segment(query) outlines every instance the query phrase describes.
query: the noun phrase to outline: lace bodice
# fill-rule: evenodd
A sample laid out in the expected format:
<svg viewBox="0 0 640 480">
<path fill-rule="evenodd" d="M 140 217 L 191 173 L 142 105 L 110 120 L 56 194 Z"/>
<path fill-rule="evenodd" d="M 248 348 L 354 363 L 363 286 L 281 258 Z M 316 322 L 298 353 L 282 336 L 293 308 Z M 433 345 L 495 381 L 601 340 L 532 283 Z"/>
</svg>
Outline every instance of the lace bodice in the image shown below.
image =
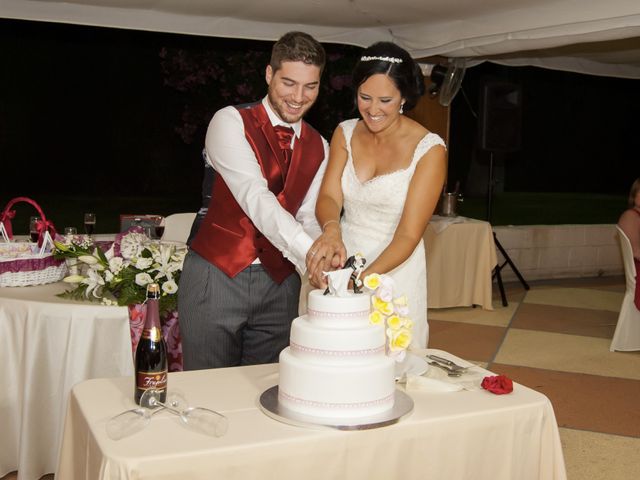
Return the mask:
<svg viewBox="0 0 640 480">
<path fill-rule="evenodd" d="M 443 140 L 437 134 L 429 133 L 423 137 L 416 147 L 410 165 L 406 168 L 375 177 L 365 182 L 359 180 L 354 169 L 351 145 L 351 140 L 353 132 L 358 120 L 352 119 L 344 122 L 340 125 L 343 130 L 347 147 L 348 157 L 341 180 L 344 199 L 344 219 L 350 226 L 364 228 L 379 240 L 391 239 L 401 217 L 409 185 L 418 162 L 434 145 L 444 145 Z"/>
</svg>

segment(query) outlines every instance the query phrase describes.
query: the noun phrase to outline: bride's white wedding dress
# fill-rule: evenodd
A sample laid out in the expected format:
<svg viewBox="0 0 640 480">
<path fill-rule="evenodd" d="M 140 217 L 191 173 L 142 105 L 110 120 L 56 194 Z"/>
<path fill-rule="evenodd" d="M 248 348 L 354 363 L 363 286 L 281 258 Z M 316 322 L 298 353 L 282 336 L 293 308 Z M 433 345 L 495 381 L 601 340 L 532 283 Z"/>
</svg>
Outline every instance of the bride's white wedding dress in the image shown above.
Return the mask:
<svg viewBox="0 0 640 480">
<path fill-rule="evenodd" d="M 349 256 L 361 252 L 369 264 L 373 262 L 390 243 L 402 214 L 409 185 L 418 162 L 433 145 L 445 145 L 443 140 L 435 133 L 427 133 L 416 146 L 411 163 L 407 168 L 375 177 L 365 182 L 359 180 L 354 169 L 351 147 L 351 138 L 358 119 L 351 119 L 341 123 L 347 147 L 348 157 L 341 179 L 344 212 L 341 221 L 342 238 Z M 414 324 L 412 348 L 425 348 L 428 340 L 426 259 L 423 240 L 421 241 L 407 260 L 387 274 L 394 279 L 396 287 L 394 294 L 398 296 L 405 294 L 408 298 L 410 314 Z"/>
</svg>

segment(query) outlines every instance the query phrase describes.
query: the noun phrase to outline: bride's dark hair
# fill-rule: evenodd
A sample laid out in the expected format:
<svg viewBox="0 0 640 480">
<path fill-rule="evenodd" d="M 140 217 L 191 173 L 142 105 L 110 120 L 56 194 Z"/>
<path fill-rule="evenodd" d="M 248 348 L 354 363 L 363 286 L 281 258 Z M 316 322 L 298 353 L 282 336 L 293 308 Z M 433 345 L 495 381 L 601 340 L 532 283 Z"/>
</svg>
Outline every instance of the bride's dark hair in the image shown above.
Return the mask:
<svg viewBox="0 0 640 480">
<path fill-rule="evenodd" d="M 414 61 L 406 50 L 391 42 L 377 42 L 363 51 L 360 59 L 354 69 L 352 76 L 353 84 L 356 88 L 355 95 L 357 105 L 357 88 L 371 76 L 377 74 L 385 74 L 392 80 L 405 100 L 404 111 L 408 111 L 415 107 L 420 97 L 425 93 L 424 78 L 418 64 Z"/>
</svg>

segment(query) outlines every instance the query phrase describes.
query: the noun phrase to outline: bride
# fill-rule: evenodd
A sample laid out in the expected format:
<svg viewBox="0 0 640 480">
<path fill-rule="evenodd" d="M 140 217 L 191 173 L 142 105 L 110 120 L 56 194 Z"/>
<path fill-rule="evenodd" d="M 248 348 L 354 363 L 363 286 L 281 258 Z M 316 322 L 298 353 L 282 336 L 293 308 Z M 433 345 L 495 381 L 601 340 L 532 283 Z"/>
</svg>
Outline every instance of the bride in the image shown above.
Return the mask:
<svg viewBox="0 0 640 480">
<path fill-rule="evenodd" d="M 353 83 L 356 88 L 356 103 L 361 118 L 343 121 L 336 130 L 331 140 L 329 161 L 316 205 L 316 214 L 323 233 L 312 245 L 306 258 L 311 284 L 321 289 L 326 285 L 322 272 L 342 267 L 348 255 L 361 253 L 368 262 L 361 278 L 372 273 L 388 273 L 395 281 L 397 295 L 408 296 L 410 315 L 414 323 L 412 347 L 424 348 L 428 340 L 426 264 L 423 235 L 441 193 L 446 171 L 446 152 L 443 139 L 402 114 L 415 106 L 424 89 L 424 80 L 419 67 L 404 49 L 390 42 L 378 42 L 364 51 L 353 72 Z"/>
</svg>

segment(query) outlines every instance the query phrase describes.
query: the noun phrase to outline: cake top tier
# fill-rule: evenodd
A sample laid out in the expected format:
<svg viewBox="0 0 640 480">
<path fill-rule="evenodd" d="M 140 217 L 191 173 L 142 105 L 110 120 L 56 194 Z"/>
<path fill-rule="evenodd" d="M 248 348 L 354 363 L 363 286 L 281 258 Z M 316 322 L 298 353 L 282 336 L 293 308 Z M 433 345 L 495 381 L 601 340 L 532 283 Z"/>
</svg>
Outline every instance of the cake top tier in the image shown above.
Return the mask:
<svg viewBox="0 0 640 480">
<path fill-rule="evenodd" d="M 370 311 L 371 297 L 369 293 L 350 293 L 345 296 L 339 296 L 325 295 L 323 290 L 317 289 L 310 291 L 308 299 L 308 309 L 310 314 L 334 313 L 341 314 L 352 314 L 356 313 L 368 315 Z"/>
</svg>

